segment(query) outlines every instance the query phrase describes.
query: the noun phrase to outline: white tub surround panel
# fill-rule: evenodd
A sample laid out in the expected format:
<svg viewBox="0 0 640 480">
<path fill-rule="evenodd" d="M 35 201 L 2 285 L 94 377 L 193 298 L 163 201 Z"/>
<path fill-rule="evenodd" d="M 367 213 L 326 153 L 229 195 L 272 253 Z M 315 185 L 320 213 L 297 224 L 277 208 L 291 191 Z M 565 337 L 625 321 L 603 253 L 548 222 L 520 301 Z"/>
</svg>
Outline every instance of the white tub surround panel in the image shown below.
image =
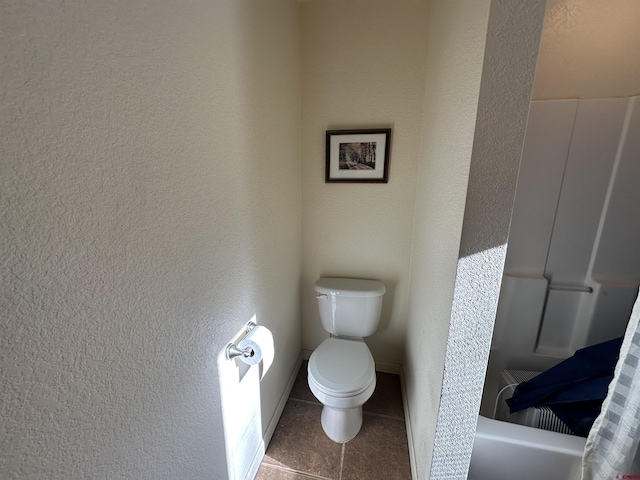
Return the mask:
<svg viewBox="0 0 640 480">
<path fill-rule="evenodd" d="M 637 221 L 637 206 L 640 202 L 640 191 L 637 187 L 640 172 L 638 139 L 640 135 L 638 97 L 601 99 L 533 101 L 531 108 L 510 234 L 503 287 L 497 316 L 483 411 L 487 415 L 492 408 L 499 372 L 505 368 L 543 371 L 583 347 L 621 336 L 624 332 L 640 282 L 640 227 Z"/>
</svg>

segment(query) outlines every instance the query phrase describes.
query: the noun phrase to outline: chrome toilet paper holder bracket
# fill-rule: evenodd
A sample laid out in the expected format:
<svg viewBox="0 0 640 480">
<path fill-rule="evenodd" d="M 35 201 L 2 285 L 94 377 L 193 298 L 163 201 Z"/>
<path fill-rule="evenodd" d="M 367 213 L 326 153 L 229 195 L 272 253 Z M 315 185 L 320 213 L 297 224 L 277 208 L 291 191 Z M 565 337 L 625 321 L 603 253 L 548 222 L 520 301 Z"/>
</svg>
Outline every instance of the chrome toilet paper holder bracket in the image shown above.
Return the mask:
<svg viewBox="0 0 640 480">
<path fill-rule="evenodd" d="M 247 347 L 244 349 L 240 349 L 235 343 L 231 342 L 225 348 L 225 355 L 228 360 L 231 360 L 237 357 L 241 356 L 245 358 L 249 358 L 254 356 L 255 352 L 251 347 Z M 246 326 L 245 330 L 244 335 L 245 336 L 258 325 L 250 321 Z"/>
</svg>

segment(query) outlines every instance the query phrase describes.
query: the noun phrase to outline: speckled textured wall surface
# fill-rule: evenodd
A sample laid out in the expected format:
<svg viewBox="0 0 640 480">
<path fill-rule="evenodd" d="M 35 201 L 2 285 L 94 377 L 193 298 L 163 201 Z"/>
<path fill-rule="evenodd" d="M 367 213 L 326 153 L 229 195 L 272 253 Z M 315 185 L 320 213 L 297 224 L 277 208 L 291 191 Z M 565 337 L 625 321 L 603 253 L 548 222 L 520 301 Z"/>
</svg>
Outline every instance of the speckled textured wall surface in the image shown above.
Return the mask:
<svg viewBox="0 0 640 480">
<path fill-rule="evenodd" d="M 0 379 L 0 477 L 4 479 L 46 478 L 223 479 L 227 477 L 216 358 L 229 339 L 253 316 L 273 331 L 279 355 L 261 385 L 262 427 L 269 422 L 300 352 L 299 291 L 301 228 L 299 150 L 299 24 L 294 1 L 227 1 L 163 2 L 116 0 L 107 2 L 2 2 L 0 9 L 0 207 L 1 216 Z"/>
<path fill-rule="evenodd" d="M 510 220 L 527 117 L 545 8 L 545 0 L 492 0 L 474 142 L 454 294 L 441 397 L 430 479 L 455 479 L 466 478 L 471 454 L 499 294 Z"/>
<path fill-rule="evenodd" d="M 597 0 L 549 0 L 541 43 L 533 96 L 534 100 L 568 98 L 626 97 L 640 94 L 640 62 L 638 58 L 638 47 L 640 43 L 640 3 L 636 0 L 609 0 L 605 2 Z"/>
<path fill-rule="evenodd" d="M 416 213 L 413 243 L 410 296 L 405 358 L 403 367 L 414 451 L 414 478 L 422 480 L 429 477 L 441 391 L 444 363 L 460 239 L 480 88 L 490 1 L 436 0 L 431 3 L 429 30 L 424 122 L 416 204 Z"/>
</svg>

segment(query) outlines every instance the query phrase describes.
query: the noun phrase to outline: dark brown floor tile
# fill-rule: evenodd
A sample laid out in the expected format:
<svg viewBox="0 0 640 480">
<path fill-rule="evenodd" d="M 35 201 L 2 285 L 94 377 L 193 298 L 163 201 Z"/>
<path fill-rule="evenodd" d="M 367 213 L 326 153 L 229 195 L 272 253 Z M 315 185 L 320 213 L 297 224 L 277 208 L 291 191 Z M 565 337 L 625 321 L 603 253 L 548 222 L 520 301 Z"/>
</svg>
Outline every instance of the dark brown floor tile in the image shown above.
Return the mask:
<svg viewBox="0 0 640 480">
<path fill-rule="evenodd" d="M 262 464 L 259 469 L 255 478 L 255 480 L 307 480 L 318 479 L 322 477 L 311 476 L 279 468 L 264 464 Z"/>
<path fill-rule="evenodd" d="M 345 444 L 345 449 L 343 465 L 342 480 L 380 479 L 389 480 L 411 480 L 411 475 L 406 430 L 403 421 L 390 418 L 364 414 L 362 430 L 353 440 Z"/>
<path fill-rule="evenodd" d="M 376 388 L 371 398 L 363 405 L 363 411 L 391 416 L 397 418 L 404 419 L 403 406 L 400 383 L 400 378 L 398 375 L 376 372 L 377 378 Z"/>
<path fill-rule="evenodd" d="M 286 468 L 311 475 L 315 475 L 338 480 L 339 476 L 342 445 L 332 441 L 325 435 L 321 425 L 321 416 L 322 406 L 293 400 L 289 400 L 286 405 L 277 427 L 272 438 L 262 463 Z"/>
<path fill-rule="evenodd" d="M 293 387 L 291 392 L 289 398 L 301 400 L 308 401 L 320 404 L 320 403 L 311 391 L 308 385 L 307 376 L 308 361 L 303 361 Z"/>
</svg>

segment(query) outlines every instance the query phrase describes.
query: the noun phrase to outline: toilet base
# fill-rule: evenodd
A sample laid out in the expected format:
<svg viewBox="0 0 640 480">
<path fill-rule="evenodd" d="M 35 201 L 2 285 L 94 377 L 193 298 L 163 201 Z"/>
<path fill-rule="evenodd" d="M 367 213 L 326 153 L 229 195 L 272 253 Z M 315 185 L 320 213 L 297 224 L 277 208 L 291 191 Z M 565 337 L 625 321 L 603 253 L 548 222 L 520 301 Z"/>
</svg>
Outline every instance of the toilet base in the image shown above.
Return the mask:
<svg viewBox="0 0 640 480">
<path fill-rule="evenodd" d="M 323 429 L 328 437 L 335 442 L 340 443 L 344 443 L 354 438 L 360 430 L 362 425 L 362 406 L 347 408 L 336 408 L 324 405 L 321 416 L 321 422 Z"/>
</svg>

